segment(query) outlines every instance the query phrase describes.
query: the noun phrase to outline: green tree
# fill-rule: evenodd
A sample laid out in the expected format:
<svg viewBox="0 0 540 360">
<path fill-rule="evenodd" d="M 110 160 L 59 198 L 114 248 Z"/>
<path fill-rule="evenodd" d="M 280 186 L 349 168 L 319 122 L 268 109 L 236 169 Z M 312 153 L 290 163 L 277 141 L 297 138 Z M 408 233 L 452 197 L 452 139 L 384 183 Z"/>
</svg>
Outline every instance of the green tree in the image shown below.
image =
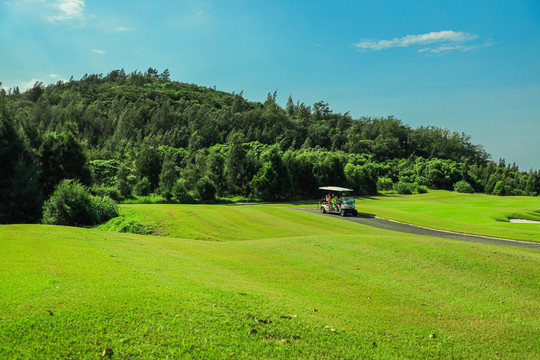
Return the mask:
<svg viewBox="0 0 540 360">
<path fill-rule="evenodd" d="M 463 180 L 460 181 L 455 183 L 454 186 L 454 191 L 462 193 L 474 193 L 474 189 L 473 188 L 467 181 Z"/>
<path fill-rule="evenodd" d="M 14 171 L 10 178 L 10 183 L 5 191 L 7 198 L 7 213 L 1 222 L 14 223 L 35 223 L 39 221 L 42 215 L 41 210 L 43 203 L 40 185 L 38 181 L 38 175 L 35 167 L 21 156 L 17 162 Z"/>
<path fill-rule="evenodd" d="M 159 187 L 162 192 L 170 192 L 177 179 L 178 179 L 179 173 L 176 166 L 177 161 L 177 157 L 176 152 L 172 151 L 167 151 L 164 157 L 163 164 L 159 179 Z"/>
<path fill-rule="evenodd" d="M 157 188 L 159 184 L 160 175 L 162 168 L 162 156 L 159 150 L 153 146 L 150 146 L 143 144 L 141 150 L 138 154 L 135 164 L 135 170 L 136 174 L 139 179 L 148 178 L 150 185 L 150 192 Z"/>
<path fill-rule="evenodd" d="M 267 150 L 262 153 L 260 158 L 263 165 L 254 177 L 250 183 L 250 186 L 254 192 L 254 195 L 264 200 L 272 200 L 283 199 L 287 197 L 291 190 L 292 184 L 292 179 L 289 171 L 283 162 L 282 158 L 283 154 L 279 149 L 277 145 L 271 145 Z"/>
<path fill-rule="evenodd" d="M 151 184 L 148 178 L 146 177 L 145 177 L 136 183 L 133 189 L 134 194 L 138 196 L 148 196 L 151 192 Z"/>
<path fill-rule="evenodd" d="M 60 182 L 49 199 L 45 203 L 43 207 L 43 223 L 54 225 L 81 226 L 95 225 L 99 223 L 104 222 L 114 217 L 118 216 L 118 209 L 115 202 L 108 198 L 93 197 L 85 186 L 76 181 L 67 179 Z"/>
<path fill-rule="evenodd" d="M 348 162 L 344 169 L 345 177 L 348 185 L 352 187 L 358 195 L 373 195 L 377 194 L 377 175 L 370 163 L 363 166 L 359 165 L 354 165 Z"/>
<path fill-rule="evenodd" d="M 88 162 L 83 146 L 76 138 L 71 130 L 58 134 L 54 133 L 50 133 L 45 134 L 43 142 L 40 147 L 39 151 L 40 165 L 40 182 L 42 185 L 45 196 L 51 194 L 57 184 L 64 179 L 74 179 L 78 180 L 85 185 L 91 185 L 92 180 Z"/>
<path fill-rule="evenodd" d="M 21 153 L 23 153 L 24 147 L 23 142 L 16 131 L 7 109 L 3 95 L 0 95 L 0 174 L 2 174 L 0 177 L 0 223 L 6 223 L 11 221 L 11 216 L 9 207 L 10 199 L 11 178 L 14 173 L 16 165 Z"/>
<path fill-rule="evenodd" d="M 215 199 L 217 190 L 215 185 L 212 180 L 207 177 L 202 177 L 196 184 L 195 188 L 197 196 L 200 201 L 204 203 L 212 202 Z"/>
<path fill-rule="evenodd" d="M 503 181 L 497 181 L 497 182 L 493 190 L 493 195 L 502 196 L 506 195 L 506 189 L 505 185 Z"/>
<path fill-rule="evenodd" d="M 225 159 L 224 168 L 224 176 L 226 181 L 229 194 L 242 194 L 242 189 L 245 183 L 245 172 L 246 174 L 245 166 L 246 152 L 243 147 L 244 137 L 242 133 L 235 131 L 229 135 L 228 146 L 228 151 Z"/>
<path fill-rule="evenodd" d="M 194 203 L 196 202 L 192 195 L 188 190 L 186 186 L 186 182 L 185 179 L 178 179 L 173 186 L 171 192 L 173 199 L 178 202 L 186 204 L 187 203 Z"/>
<path fill-rule="evenodd" d="M 122 164 L 118 169 L 116 176 L 116 185 L 118 190 L 123 198 L 131 197 L 132 193 L 132 181 L 130 181 L 131 172 L 129 168 Z"/>
</svg>

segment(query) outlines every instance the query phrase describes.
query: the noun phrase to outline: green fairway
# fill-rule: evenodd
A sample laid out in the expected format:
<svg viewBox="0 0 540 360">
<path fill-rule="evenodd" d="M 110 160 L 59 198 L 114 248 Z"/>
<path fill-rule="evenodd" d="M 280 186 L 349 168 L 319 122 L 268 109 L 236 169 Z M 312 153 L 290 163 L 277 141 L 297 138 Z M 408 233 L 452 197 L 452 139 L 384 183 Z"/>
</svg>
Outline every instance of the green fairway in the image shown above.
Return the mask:
<svg viewBox="0 0 540 360">
<path fill-rule="evenodd" d="M 269 238 L 280 238 L 315 235 L 348 234 L 358 228 L 351 224 L 337 223 L 309 214 L 293 210 L 286 210 L 264 205 L 231 206 L 225 205 L 153 205 L 142 204 L 138 205 L 121 205 L 120 211 L 125 217 L 153 227 L 155 235 L 176 237 L 199 240 L 221 241 L 250 240 Z M 108 226 L 103 226 L 104 230 Z"/>
<path fill-rule="evenodd" d="M 479 194 L 463 194 L 445 191 L 433 191 L 426 194 L 410 195 L 387 195 L 357 199 L 356 204 L 359 211 L 391 219 L 428 227 L 472 234 L 492 236 L 520 240 L 524 240 L 540 242 L 540 223 L 510 223 L 507 218 L 520 218 L 540 221 L 540 197 L 502 197 Z"/>
<path fill-rule="evenodd" d="M 540 255 L 537 251 L 452 241 L 388 232 L 333 218 L 288 209 L 263 206 L 237 206 L 128 205 L 122 207 L 122 212 L 145 221 L 161 221 L 155 228 L 178 237 L 133 235 L 86 229 L 32 225 L 0 226 L 0 281 L 0 357 L 13 359 L 98 358 L 106 348 L 113 348 L 113 358 L 217 358 L 311 358 L 315 359 L 402 358 L 475 358 L 534 359 L 540 352 L 539 333 L 540 321 Z"/>
</svg>

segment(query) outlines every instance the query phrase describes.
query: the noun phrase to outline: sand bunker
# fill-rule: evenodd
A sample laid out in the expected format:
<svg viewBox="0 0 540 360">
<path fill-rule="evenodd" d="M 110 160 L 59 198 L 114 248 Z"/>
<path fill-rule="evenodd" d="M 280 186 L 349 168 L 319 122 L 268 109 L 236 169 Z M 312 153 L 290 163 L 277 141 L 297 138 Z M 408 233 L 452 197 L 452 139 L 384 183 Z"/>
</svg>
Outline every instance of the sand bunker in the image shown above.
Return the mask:
<svg viewBox="0 0 540 360">
<path fill-rule="evenodd" d="M 512 223 L 536 223 L 540 224 L 540 221 L 536 221 L 524 219 L 509 218 L 508 220 Z"/>
</svg>

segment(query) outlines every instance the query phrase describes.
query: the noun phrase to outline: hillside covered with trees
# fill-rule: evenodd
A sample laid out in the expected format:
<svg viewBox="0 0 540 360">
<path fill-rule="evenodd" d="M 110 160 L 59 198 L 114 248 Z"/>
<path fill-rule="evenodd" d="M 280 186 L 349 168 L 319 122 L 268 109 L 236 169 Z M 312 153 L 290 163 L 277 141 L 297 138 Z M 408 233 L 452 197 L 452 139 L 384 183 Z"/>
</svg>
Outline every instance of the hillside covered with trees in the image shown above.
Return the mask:
<svg viewBox="0 0 540 360">
<path fill-rule="evenodd" d="M 115 70 L 106 75 L 86 75 L 81 79 L 44 86 L 41 82 L 22 94 L 18 88 L 0 91 L 0 223 L 39 222 L 43 215 L 41 207 L 65 178 L 86 186 L 98 197 L 108 196 L 117 200 L 156 192 L 177 202 L 212 201 L 216 196 L 266 200 L 280 200 L 318 197 L 318 186 L 331 184 L 352 187 L 359 196 L 390 190 L 404 193 L 425 192 L 428 188 L 503 195 L 521 195 L 536 196 L 540 191 L 540 173 L 536 171 L 521 172 L 515 164 L 506 165 L 504 160 L 494 163 L 481 145 L 473 144 L 467 135 L 432 126 L 413 129 L 394 117 L 353 119 L 349 114 L 336 114 L 322 101 L 309 106 L 289 97 L 284 109 L 276 103 L 276 94 L 269 94 L 264 103 L 248 101 L 242 95 L 170 80 L 168 70 L 161 73 L 151 68 L 144 73 Z"/>
</svg>

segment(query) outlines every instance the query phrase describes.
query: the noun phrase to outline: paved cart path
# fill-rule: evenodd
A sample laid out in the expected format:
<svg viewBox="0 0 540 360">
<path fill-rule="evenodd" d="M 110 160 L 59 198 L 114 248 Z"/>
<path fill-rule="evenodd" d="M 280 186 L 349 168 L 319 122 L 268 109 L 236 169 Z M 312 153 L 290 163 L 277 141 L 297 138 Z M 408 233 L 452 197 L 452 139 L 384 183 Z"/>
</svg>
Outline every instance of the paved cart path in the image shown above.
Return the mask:
<svg viewBox="0 0 540 360">
<path fill-rule="evenodd" d="M 358 214 L 358 217 L 348 216 L 343 217 L 333 214 L 320 214 L 319 209 L 297 209 L 314 213 L 318 213 L 322 216 L 331 216 L 337 218 L 387 230 L 419 235 L 429 236 L 456 240 L 507 246 L 540 250 L 540 243 L 483 236 L 459 233 L 443 230 L 438 230 L 382 218 L 369 214 Z"/>
</svg>

